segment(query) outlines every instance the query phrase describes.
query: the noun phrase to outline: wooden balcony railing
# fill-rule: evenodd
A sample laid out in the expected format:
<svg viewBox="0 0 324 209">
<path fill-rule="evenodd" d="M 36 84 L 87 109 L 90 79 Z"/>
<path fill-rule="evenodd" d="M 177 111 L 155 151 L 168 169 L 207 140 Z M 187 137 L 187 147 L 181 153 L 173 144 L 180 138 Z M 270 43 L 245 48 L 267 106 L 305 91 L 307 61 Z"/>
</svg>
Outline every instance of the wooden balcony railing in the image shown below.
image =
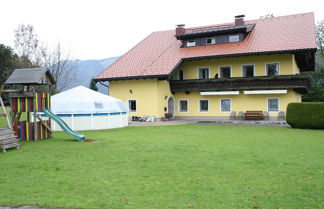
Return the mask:
<svg viewBox="0 0 324 209">
<path fill-rule="evenodd" d="M 300 93 L 306 93 L 310 85 L 310 81 L 308 77 L 301 75 L 282 75 L 278 76 L 269 76 L 243 77 L 224 78 L 206 79 L 175 80 L 169 80 L 171 92 L 180 92 L 203 91 L 217 91 L 240 90 L 252 90 L 275 89 L 293 89 Z"/>
</svg>

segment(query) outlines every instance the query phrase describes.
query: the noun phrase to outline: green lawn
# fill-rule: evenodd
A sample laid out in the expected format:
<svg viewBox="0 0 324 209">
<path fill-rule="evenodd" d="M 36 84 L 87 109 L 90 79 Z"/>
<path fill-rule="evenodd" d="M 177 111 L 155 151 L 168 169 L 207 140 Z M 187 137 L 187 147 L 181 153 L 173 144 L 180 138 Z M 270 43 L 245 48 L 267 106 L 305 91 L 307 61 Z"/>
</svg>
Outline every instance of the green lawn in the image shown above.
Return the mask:
<svg viewBox="0 0 324 209">
<path fill-rule="evenodd" d="M 225 126 L 201 125 L 180 125 L 178 126 L 132 127 L 103 131 L 83 132 L 88 138 L 97 139 L 96 143 L 77 142 L 63 133 L 56 133 L 52 139 L 35 142 L 23 143 L 21 149 L 0 153 L 0 205 L 18 206 L 23 205 L 74 208 L 113 208 L 160 209 L 183 208 L 222 209 L 245 208 L 324 209 L 324 130 L 306 130 L 275 127 Z"/>
</svg>

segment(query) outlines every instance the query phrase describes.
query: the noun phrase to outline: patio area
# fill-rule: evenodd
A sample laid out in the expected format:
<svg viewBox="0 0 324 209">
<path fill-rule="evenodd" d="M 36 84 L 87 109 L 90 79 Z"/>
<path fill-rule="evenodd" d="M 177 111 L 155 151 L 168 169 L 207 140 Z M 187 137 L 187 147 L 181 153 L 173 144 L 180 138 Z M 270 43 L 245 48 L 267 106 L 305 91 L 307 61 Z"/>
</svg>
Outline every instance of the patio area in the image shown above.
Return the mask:
<svg viewBox="0 0 324 209">
<path fill-rule="evenodd" d="M 199 119 L 195 120 L 193 119 L 189 119 L 191 120 L 169 120 L 161 121 L 149 122 L 133 121 L 129 121 L 129 126 L 152 126 L 171 125 L 192 124 L 200 124 L 221 125 L 233 125 L 252 126 L 275 126 L 286 127 L 290 127 L 285 120 L 220 120 L 222 119 L 216 120 L 203 120 Z"/>
</svg>

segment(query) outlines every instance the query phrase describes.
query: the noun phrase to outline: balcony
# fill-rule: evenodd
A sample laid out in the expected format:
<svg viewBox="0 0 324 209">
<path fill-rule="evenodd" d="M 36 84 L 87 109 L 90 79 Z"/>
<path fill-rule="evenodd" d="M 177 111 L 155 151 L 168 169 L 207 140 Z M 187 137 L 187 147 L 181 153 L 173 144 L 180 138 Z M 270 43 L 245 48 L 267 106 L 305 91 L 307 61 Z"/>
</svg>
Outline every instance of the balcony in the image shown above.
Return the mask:
<svg viewBox="0 0 324 209">
<path fill-rule="evenodd" d="M 225 78 L 207 79 L 201 79 L 179 80 L 170 80 L 170 88 L 172 93 L 179 92 L 204 91 L 218 91 L 241 90 L 258 90 L 285 89 L 292 89 L 302 94 L 307 93 L 308 89 L 310 86 L 310 81 L 308 77 L 300 75 L 282 75 L 278 76 L 268 76 L 242 77 Z"/>
</svg>

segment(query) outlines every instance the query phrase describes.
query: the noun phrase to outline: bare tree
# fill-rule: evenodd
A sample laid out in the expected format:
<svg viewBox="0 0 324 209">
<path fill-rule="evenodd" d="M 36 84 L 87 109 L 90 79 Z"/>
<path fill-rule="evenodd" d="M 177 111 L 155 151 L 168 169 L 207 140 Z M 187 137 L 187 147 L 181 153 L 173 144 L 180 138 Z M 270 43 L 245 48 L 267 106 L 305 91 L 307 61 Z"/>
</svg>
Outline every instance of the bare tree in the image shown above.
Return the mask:
<svg viewBox="0 0 324 209">
<path fill-rule="evenodd" d="M 65 53 L 60 44 L 59 44 L 52 50 L 48 49 L 38 38 L 32 25 L 25 25 L 21 24 L 15 31 L 15 48 L 19 56 L 20 62 L 20 66 L 18 66 L 22 68 L 41 67 L 45 67 L 49 68 L 57 84 L 53 89 L 56 91 L 60 91 L 65 89 L 71 84 L 75 77 L 76 73 L 76 65 L 71 60 L 69 53 Z"/>
<path fill-rule="evenodd" d="M 60 43 L 59 43 L 53 51 L 49 52 L 49 50 L 43 50 L 42 52 L 44 59 L 45 63 L 44 67 L 45 67 L 49 68 L 53 76 L 57 83 L 55 87 L 56 92 L 57 91 L 61 91 L 69 87 L 69 86 L 74 80 L 76 76 L 76 70 L 77 66 L 71 60 L 70 55 L 69 53 L 65 53 L 62 49 Z"/>
<path fill-rule="evenodd" d="M 35 34 L 34 28 L 33 26 L 28 24 L 28 25 L 21 24 L 18 27 L 15 31 L 15 49 L 20 59 L 20 63 L 21 67 L 36 67 L 41 66 L 42 62 L 40 54 L 42 49 L 42 45 L 38 39 L 37 34 Z"/>
<path fill-rule="evenodd" d="M 323 60 L 324 54 L 324 20 L 321 20 L 321 21 L 317 23 L 316 28 L 316 35 L 317 49 L 317 53 Z"/>
</svg>

